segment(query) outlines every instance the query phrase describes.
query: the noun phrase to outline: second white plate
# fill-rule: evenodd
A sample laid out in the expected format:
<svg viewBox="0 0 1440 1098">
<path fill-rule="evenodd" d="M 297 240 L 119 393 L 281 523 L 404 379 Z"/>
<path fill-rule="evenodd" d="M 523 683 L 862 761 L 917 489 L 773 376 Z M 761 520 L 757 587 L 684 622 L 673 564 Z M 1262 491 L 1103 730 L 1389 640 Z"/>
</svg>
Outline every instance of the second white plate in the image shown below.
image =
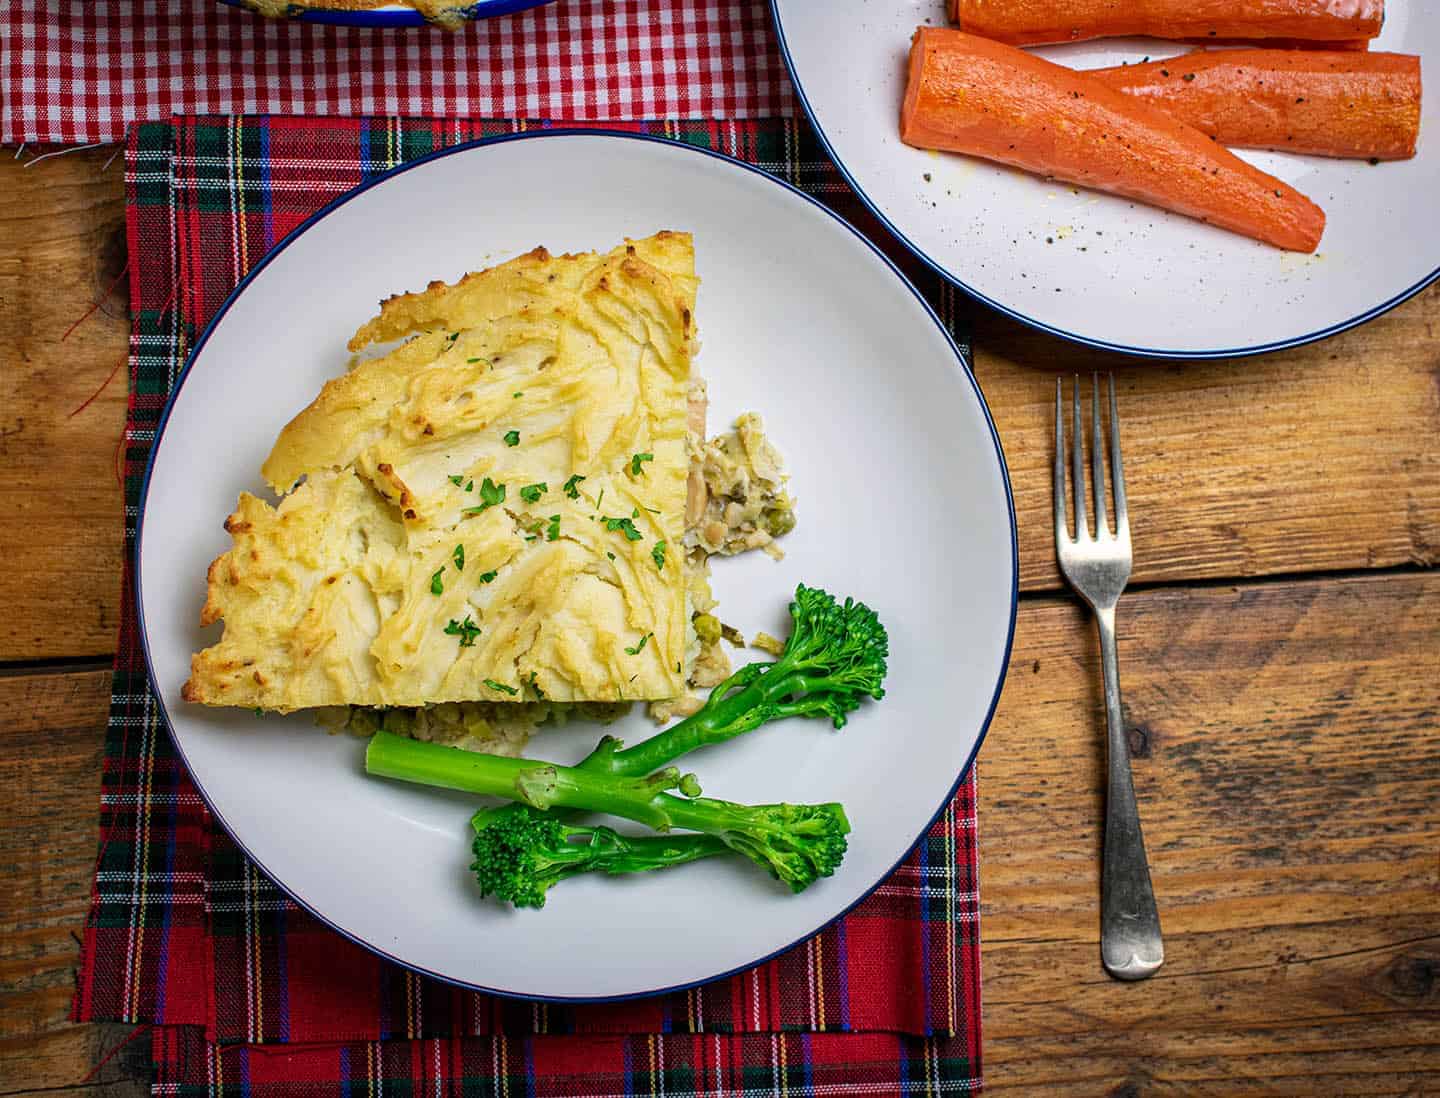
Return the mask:
<svg viewBox="0 0 1440 1098">
<path fill-rule="evenodd" d="M 913 149 L 898 140 L 898 122 L 910 37 L 920 24 L 947 25 L 943 0 L 771 0 L 784 53 L 806 111 L 846 177 L 886 225 L 927 263 L 981 300 L 1036 327 L 1080 342 L 1153 357 L 1219 357 L 1279 349 L 1326 336 L 1375 316 L 1426 286 L 1440 271 L 1440 94 L 1426 90 L 1419 151 L 1413 160 L 1380 164 L 1247 151 L 1237 154 L 1297 187 L 1324 208 L 1329 223 L 1316 256 L 1287 253 L 1178 215 L 967 157 Z M 1424 67 L 1440 58 L 1440 20 L 1422 15 L 1417 0 L 1394 0 L 1374 49 L 1419 54 Z M 1156 40 L 1104 40 L 1039 50 L 1050 59 L 1081 69 L 1174 55 L 1185 48 Z"/>
</svg>

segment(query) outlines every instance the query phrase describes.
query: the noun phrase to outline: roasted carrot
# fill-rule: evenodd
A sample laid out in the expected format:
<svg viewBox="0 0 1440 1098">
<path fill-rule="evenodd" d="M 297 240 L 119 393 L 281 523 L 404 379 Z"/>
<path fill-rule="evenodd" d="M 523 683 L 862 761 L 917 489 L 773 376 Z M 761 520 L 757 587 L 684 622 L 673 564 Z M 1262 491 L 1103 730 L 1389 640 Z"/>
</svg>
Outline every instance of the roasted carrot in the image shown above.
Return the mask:
<svg viewBox="0 0 1440 1098">
<path fill-rule="evenodd" d="M 1087 75 L 1161 108 L 1227 146 L 1274 149 L 1338 157 L 1400 159 L 1414 156 L 1420 123 L 1421 81 L 1419 57 L 1399 54 L 1244 49 L 1193 53 L 1165 61 L 1093 70 Z"/>
<path fill-rule="evenodd" d="M 1383 22 L 1383 0 L 1124 0 L 948 0 L 949 17 L 964 30 L 1013 45 L 1031 45 L 1107 37 L 1138 35 L 1177 39 L 1258 39 L 1281 38 L 1322 41 L 1368 39 L 1378 36 Z"/>
<path fill-rule="evenodd" d="M 1114 193 L 1188 215 L 1291 251 L 1314 252 L 1325 227 L 1323 211 L 1290 186 L 1242 161 L 1196 129 L 1089 76 L 992 40 L 950 29 L 919 27 L 913 40 L 900 123 L 900 139 L 913 146 L 976 155 L 1058 179 Z"/>
<path fill-rule="evenodd" d="M 1367 38 L 1324 40 L 1314 40 L 1276 37 L 1270 38 L 1223 38 L 1208 36 L 1201 38 L 1181 38 L 1174 41 L 1196 46 L 1236 46 L 1259 47 L 1270 49 L 1343 51 L 1369 51 L 1373 41 Z"/>
</svg>

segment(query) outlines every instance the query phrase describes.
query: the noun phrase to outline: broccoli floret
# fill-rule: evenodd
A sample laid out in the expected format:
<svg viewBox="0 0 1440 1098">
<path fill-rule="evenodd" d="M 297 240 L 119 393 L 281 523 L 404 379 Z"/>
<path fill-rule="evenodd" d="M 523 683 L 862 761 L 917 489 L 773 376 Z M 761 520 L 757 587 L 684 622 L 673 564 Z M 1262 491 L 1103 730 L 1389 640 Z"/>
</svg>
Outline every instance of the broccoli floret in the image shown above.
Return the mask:
<svg viewBox="0 0 1440 1098">
<path fill-rule="evenodd" d="M 790 607 L 792 631 L 781 656 L 774 662 L 748 664 L 714 688 L 704 706 L 692 715 L 634 747 L 624 749 L 609 736 L 579 765 L 619 775 L 646 775 L 702 746 L 720 743 L 786 716 L 827 717 L 838 730 L 864 698 L 883 699 L 889 636 L 873 609 L 848 597 L 842 604 L 824 590 L 799 585 Z"/>
<path fill-rule="evenodd" d="M 606 826 L 592 827 L 566 824 L 552 814 L 528 810 L 511 813 L 499 813 L 487 818 L 477 816 L 471 870 L 475 873 L 482 894 L 519 907 L 542 908 L 549 889 L 564 879 L 586 872 L 617 874 L 649 871 L 722 853 L 728 849 L 720 839 L 701 834 L 647 837 L 627 837 Z"/>
<path fill-rule="evenodd" d="M 749 806 L 714 800 L 692 802 L 704 806 L 713 817 L 711 825 L 724 829 L 708 833 L 718 838 L 730 849 L 748 857 L 798 893 L 820 878 L 831 876 L 841 863 L 847 848 L 848 820 L 840 804 L 801 805 L 781 804 Z"/>
<path fill-rule="evenodd" d="M 664 833 L 676 829 L 710 835 L 732 850 L 751 858 L 797 892 L 834 871 L 844 854 L 849 823 L 840 804 L 748 806 L 700 797 L 697 780 L 672 766 L 643 777 L 619 776 L 595 770 L 475 753 L 433 743 L 417 741 L 380 731 L 372 738 L 365 757 L 368 774 L 515 800 L 543 812 L 563 808 L 601 812 L 642 823 Z M 493 832 L 496 853 L 476 861 L 482 886 L 497 892 L 503 887 L 531 905 L 574 864 L 557 860 L 566 831 L 541 830 L 511 813 L 476 821 L 477 836 Z"/>
</svg>

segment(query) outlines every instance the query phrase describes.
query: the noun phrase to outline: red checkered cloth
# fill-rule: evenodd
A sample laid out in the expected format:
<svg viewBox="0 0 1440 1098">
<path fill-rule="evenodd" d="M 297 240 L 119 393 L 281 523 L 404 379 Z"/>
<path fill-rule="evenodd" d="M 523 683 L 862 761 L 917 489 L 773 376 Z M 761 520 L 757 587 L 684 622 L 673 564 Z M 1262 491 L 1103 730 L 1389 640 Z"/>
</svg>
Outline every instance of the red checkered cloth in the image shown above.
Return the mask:
<svg viewBox="0 0 1440 1098">
<path fill-rule="evenodd" d="M 793 96 L 764 0 L 562 0 L 521 13 L 478 21 L 456 31 L 427 27 L 379 29 L 272 20 L 209 0 L 10 0 L 0 6 L 0 142 L 107 142 L 120 140 L 130 122 L 168 119 L 172 114 L 369 115 L 548 118 L 554 120 L 787 117 L 794 112 Z"/>
<path fill-rule="evenodd" d="M 391 1084 L 487 1094 L 852 1094 L 957 1093 L 978 1087 L 980 1054 L 978 891 L 973 782 L 969 779 L 900 868 L 852 912 L 790 951 L 752 970 L 688 991 L 614 1005 L 559 1005 L 494 998 L 418 976 L 345 940 L 288 900 L 214 823 L 174 752 L 146 678 L 130 593 L 140 484 L 160 414 L 194 339 L 236 283 L 278 240 L 329 199 L 395 165 L 457 142 L 529 128 L 533 123 L 234 117 L 141 125 L 131 131 L 126 152 L 127 220 L 131 261 L 130 407 L 125 436 L 127 587 L 102 777 L 101 846 L 74 1007 L 76 1019 L 155 1023 L 156 1094 L 242 1092 L 351 1095 L 356 1084 L 374 1093 Z M 715 149 L 760 165 L 855 218 L 859 207 L 803 121 L 630 123 L 625 128 Z M 952 329 L 960 299 L 942 279 L 911 270 Z"/>
</svg>

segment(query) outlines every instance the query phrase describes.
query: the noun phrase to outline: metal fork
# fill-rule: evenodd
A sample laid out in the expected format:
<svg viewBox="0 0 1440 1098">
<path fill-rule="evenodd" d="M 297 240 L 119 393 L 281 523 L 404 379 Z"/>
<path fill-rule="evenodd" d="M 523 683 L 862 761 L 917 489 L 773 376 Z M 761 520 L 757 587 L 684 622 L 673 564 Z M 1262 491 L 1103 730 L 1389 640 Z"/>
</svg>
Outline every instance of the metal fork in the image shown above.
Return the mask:
<svg viewBox="0 0 1440 1098">
<path fill-rule="evenodd" d="M 1101 926 L 1102 961 L 1109 975 L 1122 980 L 1141 980 L 1157 972 L 1163 961 L 1163 942 L 1133 786 L 1128 741 L 1122 715 L 1115 631 L 1115 607 L 1131 572 L 1132 556 L 1113 375 L 1109 376 L 1110 455 L 1116 523 L 1113 535 L 1107 522 L 1104 454 L 1099 377 L 1093 379 L 1091 460 L 1096 533 L 1091 534 L 1086 513 L 1085 465 L 1079 376 L 1075 378 L 1072 407 L 1072 449 L 1075 532 L 1073 539 L 1067 530 L 1063 382 L 1057 377 L 1054 484 L 1055 544 L 1061 570 L 1070 585 L 1094 610 L 1100 640 L 1107 721 L 1107 788 L 1102 877 Z"/>
</svg>

